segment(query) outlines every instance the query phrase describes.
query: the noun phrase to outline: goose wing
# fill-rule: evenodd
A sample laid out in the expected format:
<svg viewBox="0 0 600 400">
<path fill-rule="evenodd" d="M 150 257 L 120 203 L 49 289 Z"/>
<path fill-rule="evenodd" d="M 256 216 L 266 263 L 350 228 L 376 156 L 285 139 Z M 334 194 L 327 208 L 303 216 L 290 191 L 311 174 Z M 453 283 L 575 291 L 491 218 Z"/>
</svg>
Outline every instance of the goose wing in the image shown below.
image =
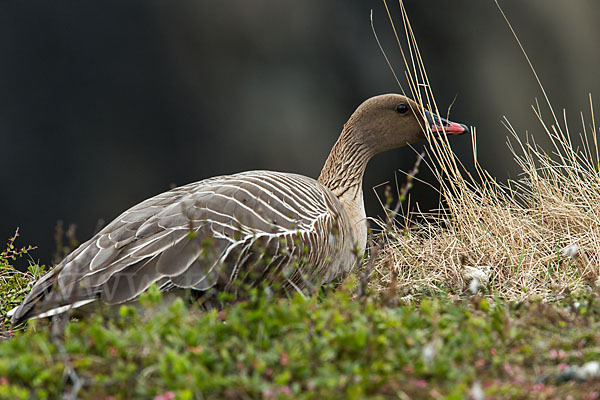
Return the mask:
<svg viewBox="0 0 600 400">
<path fill-rule="evenodd" d="M 105 303 L 114 304 L 132 300 L 155 282 L 163 292 L 179 287 L 201 291 L 213 289 L 235 292 L 238 288 L 234 283 L 278 282 L 284 286 L 302 289 L 310 285 L 330 282 L 352 268 L 354 240 L 347 216 L 336 196 L 316 181 L 299 175 L 264 171 L 252 171 L 238 174 L 213 178 L 179 187 L 146 200 L 124 212 L 88 241 L 82 244 L 35 284 L 31 292 L 13 314 L 12 321 L 18 323 L 32 317 L 45 317 L 100 299 Z"/>
</svg>

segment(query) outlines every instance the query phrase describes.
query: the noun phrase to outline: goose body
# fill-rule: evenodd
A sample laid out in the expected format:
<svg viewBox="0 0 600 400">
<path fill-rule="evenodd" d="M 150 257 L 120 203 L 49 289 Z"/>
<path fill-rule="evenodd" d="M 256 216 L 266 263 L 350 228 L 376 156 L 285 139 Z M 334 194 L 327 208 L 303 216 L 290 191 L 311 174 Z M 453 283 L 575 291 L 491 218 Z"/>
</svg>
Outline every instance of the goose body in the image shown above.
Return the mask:
<svg viewBox="0 0 600 400">
<path fill-rule="evenodd" d="M 422 125 L 427 122 L 433 127 L 446 126 L 445 133 L 464 133 L 467 127 L 440 119 L 422 113 L 415 103 L 403 96 L 392 94 L 375 97 L 364 102 L 351 117 L 333 148 L 318 180 L 296 174 L 268 171 L 251 171 L 211 178 L 176 188 L 143 201 L 124 212 L 88 241 L 82 244 L 35 284 L 23 303 L 12 311 L 12 323 L 17 324 L 34 317 L 46 317 L 99 300 L 110 305 L 134 300 L 154 282 L 162 291 L 190 289 L 201 294 L 227 292 L 236 295 L 244 287 L 262 284 L 286 290 L 302 290 L 335 281 L 347 275 L 358 261 L 357 255 L 365 251 L 367 229 L 362 190 L 362 176 L 368 160 L 377 153 L 416 141 L 424 137 Z M 398 110 L 399 105 L 406 105 L 408 109 Z"/>
</svg>

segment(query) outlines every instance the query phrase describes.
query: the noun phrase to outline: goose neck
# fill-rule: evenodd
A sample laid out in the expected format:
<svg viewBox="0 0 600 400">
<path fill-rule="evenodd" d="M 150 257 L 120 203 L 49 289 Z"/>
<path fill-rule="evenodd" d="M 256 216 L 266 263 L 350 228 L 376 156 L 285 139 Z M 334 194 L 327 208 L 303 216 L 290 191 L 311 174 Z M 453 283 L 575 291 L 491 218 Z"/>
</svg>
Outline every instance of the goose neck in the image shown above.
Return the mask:
<svg viewBox="0 0 600 400">
<path fill-rule="evenodd" d="M 353 192 L 357 193 L 362 186 L 362 181 L 365 169 L 368 162 L 374 154 L 373 150 L 363 141 L 361 136 L 350 127 L 346 125 L 337 141 L 333 147 L 327 159 L 319 177 L 319 182 L 331 190 L 340 199 L 345 196 L 348 192 Z"/>
</svg>

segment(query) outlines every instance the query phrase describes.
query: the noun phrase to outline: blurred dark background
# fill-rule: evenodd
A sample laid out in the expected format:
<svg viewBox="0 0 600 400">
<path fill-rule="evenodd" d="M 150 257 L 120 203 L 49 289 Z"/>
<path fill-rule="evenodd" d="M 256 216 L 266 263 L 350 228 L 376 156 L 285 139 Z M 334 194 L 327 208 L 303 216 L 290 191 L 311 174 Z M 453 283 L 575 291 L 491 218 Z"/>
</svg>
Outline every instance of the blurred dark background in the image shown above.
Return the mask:
<svg viewBox="0 0 600 400">
<path fill-rule="evenodd" d="M 206 0 L 18 1 L 0 1 L 0 241 L 7 239 L 18 226 L 22 235 L 18 243 L 38 245 L 31 257 L 49 264 L 55 249 L 53 236 L 57 220 L 77 224 L 77 237 L 83 241 L 92 235 L 100 219 L 108 222 L 133 204 L 172 187 L 216 175 L 254 169 L 268 169 L 294 172 L 316 177 L 345 120 L 363 100 L 373 95 L 399 90 L 373 38 L 369 21 L 371 8 L 380 38 L 400 73 L 402 66 L 383 4 L 378 0 L 306 0 L 300 1 L 260 0 L 210 1 Z M 455 100 L 450 118 L 477 127 L 480 162 L 501 180 L 518 173 L 505 144 L 508 133 L 499 121 L 505 114 L 521 134 L 526 130 L 540 138 L 543 134 L 529 106 L 542 95 L 527 65 L 492 0 L 405 1 L 439 105 L 443 110 Z M 556 109 L 568 108 L 573 132 L 578 133 L 580 109 L 589 114 L 588 93 L 600 93 L 600 2 L 596 0 L 507 0 L 501 2 L 534 63 Z M 402 149 L 376 157 L 368 168 L 365 179 L 367 213 L 375 216 L 381 211 L 372 188 L 386 181 L 394 182 L 397 171 L 410 169 L 416 157 L 412 149 Z M 412 195 L 422 208 L 434 207 L 438 198 L 423 185 L 417 185 Z M 470 137 L 452 137 L 452 145 L 468 166 L 472 164 Z M 401 24 L 397 3 L 389 1 L 396 23 Z M 433 181 L 425 171 L 420 178 Z"/>
</svg>

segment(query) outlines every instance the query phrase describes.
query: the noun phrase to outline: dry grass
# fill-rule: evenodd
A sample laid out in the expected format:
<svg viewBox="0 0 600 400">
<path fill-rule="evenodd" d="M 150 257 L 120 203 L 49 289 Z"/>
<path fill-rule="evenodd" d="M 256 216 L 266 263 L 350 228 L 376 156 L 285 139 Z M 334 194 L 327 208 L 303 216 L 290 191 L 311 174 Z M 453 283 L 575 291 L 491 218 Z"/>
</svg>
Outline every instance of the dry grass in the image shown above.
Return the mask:
<svg viewBox="0 0 600 400">
<path fill-rule="evenodd" d="M 550 124 L 545 123 L 539 105 L 533 109 L 553 146 L 550 152 L 539 147 L 530 136 L 522 141 L 506 119 L 505 124 L 510 134 L 509 147 L 522 173 L 519 179 L 500 184 L 477 162 L 476 130 L 472 133 L 474 172 L 469 172 L 455 156 L 445 135 L 428 134 L 427 165 L 434 172 L 440 187 L 441 209 L 434 213 L 425 213 L 415 210 L 399 224 L 387 230 L 387 246 L 380 252 L 376 268 L 380 279 L 375 279 L 378 288 L 386 287 L 396 276 L 402 294 L 417 294 L 426 291 L 459 293 L 470 286 L 472 293 L 487 287 L 490 293 L 509 300 L 520 300 L 533 297 L 548 299 L 596 286 L 600 271 L 600 183 L 597 137 L 590 95 L 591 123 L 587 129 L 583 112 L 581 118 L 583 129 L 580 135 L 582 150 L 577 149 L 571 141 L 565 113 L 560 122 L 540 85 L 552 117 Z M 423 108 L 438 112 L 423 63 L 401 0 L 400 3 L 405 41 L 400 40 L 390 14 L 390 18 L 405 62 L 406 77 L 410 88 L 409 95 L 418 101 Z"/>
</svg>

